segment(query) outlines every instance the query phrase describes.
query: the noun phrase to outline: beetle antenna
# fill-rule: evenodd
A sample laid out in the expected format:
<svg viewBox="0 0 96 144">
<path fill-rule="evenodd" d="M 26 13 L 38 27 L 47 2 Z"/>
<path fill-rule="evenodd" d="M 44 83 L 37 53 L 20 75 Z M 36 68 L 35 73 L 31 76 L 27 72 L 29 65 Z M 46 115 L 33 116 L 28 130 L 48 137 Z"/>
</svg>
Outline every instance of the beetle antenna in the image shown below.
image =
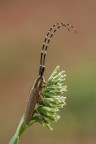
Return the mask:
<svg viewBox="0 0 96 144">
<path fill-rule="evenodd" d="M 56 23 L 58 24 L 53 27 L 57 26 L 56 27 L 54 30 L 53 29 L 52 27 L 51 30 L 51 32 L 49 29 L 50 32 L 48 32 L 48 36 L 50 34 L 49 38 L 47 35 L 45 38 L 42 49 L 41 54 L 42 55 L 41 58 L 41 65 L 45 66 L 43 65 L 45 65 L 45 60 L 47 49 L 51 39 L 55 33 L 59 28 L 63 26 L 67 28 L 67 29 L 69 32 L 71 27 L 76 33 L 76 28 L 73 26 L 69 24 L 61 23 Z M 43 60 L 42 62 L 42 58 L 43 56 Z M 52 31 L 53 30 L 53 33 Z M 44 50 L 44 48 L 45 48 L 45 49 Z"/>
<path fill-rule="evenodd" d="M 44 52 L 44 48 L 46 44 L 46 42 L 48 38 L 49 35 L 54 28 L 55 27 L 59 25 L 61 23 L 57 23 L 53 25 L 49 30 L 44 40 L 43 46 L 42 47 L 40 60 L 40 65 L 42 65 L 43 64 L 42 59 Z"/>
</svg>

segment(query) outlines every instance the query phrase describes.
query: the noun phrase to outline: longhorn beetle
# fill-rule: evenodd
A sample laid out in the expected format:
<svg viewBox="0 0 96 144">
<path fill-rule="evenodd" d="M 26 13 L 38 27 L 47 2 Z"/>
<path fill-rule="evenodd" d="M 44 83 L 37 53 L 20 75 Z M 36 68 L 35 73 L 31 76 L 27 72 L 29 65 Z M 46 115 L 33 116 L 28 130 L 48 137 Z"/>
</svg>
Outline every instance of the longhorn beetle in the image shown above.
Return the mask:
<svg viewBox="0 0 96 144">
<path fill-rule="evenodd" d="M 67 31 L 71 30 L 69 28 L 75 29 L 74 30 L 76 33 L 76 28 L 73 26 L 69 24 L 61 23 L 57 23 L 53 25 L 49 30 L 44 40 L 44 41 L 41 52 L 40 63 L 39 74 L 36 79 L 32 88 L 29 95 L 29 98 L 26 109 L 25 110 L 24 119 L 24 123 L 27 124 L 31 121 L 30 120 L 34 113 L 34 111 L 36 107 L 36 106 L 40 99 L 42 95 L 42 91 L 44 87 L 45 83 L 44 77 L 43 77 L 45 69 L 45 59 L 48 46 L 49 43 L 51 39 L 57 30 L 62 26 L 66 27 L 69 30 Z"/>
</svg>

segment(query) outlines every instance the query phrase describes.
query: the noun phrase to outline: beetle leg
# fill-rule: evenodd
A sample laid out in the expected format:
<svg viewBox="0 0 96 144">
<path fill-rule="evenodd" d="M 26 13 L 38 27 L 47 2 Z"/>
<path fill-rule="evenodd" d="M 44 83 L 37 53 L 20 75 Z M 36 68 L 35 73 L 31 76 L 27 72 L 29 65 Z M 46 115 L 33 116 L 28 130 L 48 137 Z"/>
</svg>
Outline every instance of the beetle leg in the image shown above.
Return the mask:
<svg viewBox="0 0 96 144">
<path fill-rule="evenodd" d="M 40 91 L 39 94 L 40 98 L 44 101 L 44 99 L 42 95 L 42 91 Z"/>
<path fill-rule="evenodd" d="M 43 76 L 43 82 L 45 86 L 46 83 L 45 78 Z"/>
</svg>

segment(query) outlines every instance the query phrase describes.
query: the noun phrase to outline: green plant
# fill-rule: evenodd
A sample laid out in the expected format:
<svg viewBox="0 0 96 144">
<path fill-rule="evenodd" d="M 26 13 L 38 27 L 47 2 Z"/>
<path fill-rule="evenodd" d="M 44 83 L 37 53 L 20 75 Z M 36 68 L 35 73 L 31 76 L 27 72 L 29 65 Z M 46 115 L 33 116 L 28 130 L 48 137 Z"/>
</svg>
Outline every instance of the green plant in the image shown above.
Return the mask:
<svg viewBox="0 0 96 144">
<path fill-rule="evenodd" d="M 42 97 L 40 101 L 37 105 L 35 111 L 34 109 L 34 114 L 31 118 L 29 123 L 27 124 L 29 125 L 25 125 L 24 122 L 24 114 L 23 116 L 23 117 L 22 117 L 15 134 L 9 143 L 10 144 L 18 144 L 19 141 L 21 136 L 27 128 L 31 126 L 33 123 L 37 122 L 43 125 L 44 126 L 48 127 L 50 130 L 54 130 L 53 129 L 50 124 L 51 121 L 56 121 L 61 117 L 58 114 L 59 109 L 62 108 L 63 108 L 64 105 L 66 105 L 65 101 L 66 97 L 63 96 L 63 94 L 66 90 L 66 86 L 64 86 L 65 75 L 65 71 L 63 71 L 59 72 L 59 66 L 57 66 L 48 80 L 42 93 Z"/>
</svg>

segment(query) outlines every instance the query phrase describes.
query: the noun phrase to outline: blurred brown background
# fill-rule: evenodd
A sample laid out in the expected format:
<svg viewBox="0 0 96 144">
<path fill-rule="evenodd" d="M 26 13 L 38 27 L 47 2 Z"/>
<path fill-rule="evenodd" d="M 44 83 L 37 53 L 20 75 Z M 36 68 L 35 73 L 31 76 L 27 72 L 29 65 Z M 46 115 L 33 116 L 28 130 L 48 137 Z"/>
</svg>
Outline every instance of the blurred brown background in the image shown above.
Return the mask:
<svg viewBox="0 0 96 144">
<path fill-rule="evenodd" d="M 32 84 L 38 73 L 40 53 L 43 41 L 46 34 L 49 29 L 54 23 L 61 22 L 73 24 L 78 29 L 78 33 L 74 35 L 74 32 L 67 32 L 67 30 L 63 28 L 60 29 L 52 39 L 48 51 L 46 60 L 46 64 L 45 79 L 47 79 L 57 65 L 60 65 L 62 69 L 66 70 L 67 77 L 66 82 L 68 86 L 68 92 L 65 94 L 67 98 L 67 104 L 61 112 L 61 119 L 56 123 L 52 124 L 55 130 L 51 132 L 47 129 L 38 124 L 35 124 L 25 132 L 21 139 L 20 144 L 33 144 L 31 143 L 40 144 L 95 144 L 96 142 L 96 83 L 96 61 L 96 0 L 61 0 L 49 1 L 43 0 L 39 1 L 27 0 L 0 0 L 0 144 L 8 144 L 9 140 L 13 135 L 17 127 L 19 121 L 24 111 L 29 91 Z"/>
</svg>

